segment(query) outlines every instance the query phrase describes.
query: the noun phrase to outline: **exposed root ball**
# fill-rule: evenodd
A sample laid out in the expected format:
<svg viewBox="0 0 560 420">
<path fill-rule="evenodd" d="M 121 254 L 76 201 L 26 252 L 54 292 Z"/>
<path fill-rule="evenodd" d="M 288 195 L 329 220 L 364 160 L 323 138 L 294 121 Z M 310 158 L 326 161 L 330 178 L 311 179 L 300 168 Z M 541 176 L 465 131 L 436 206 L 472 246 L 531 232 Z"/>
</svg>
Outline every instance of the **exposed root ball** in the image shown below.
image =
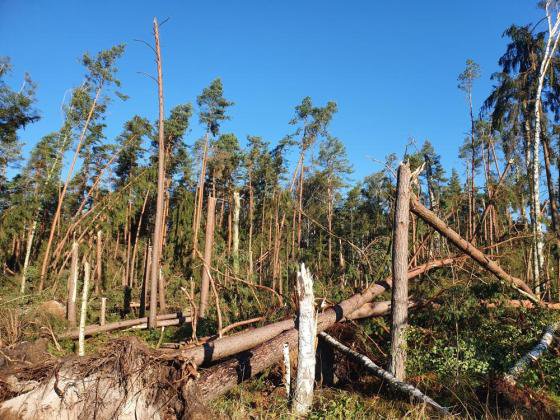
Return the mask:
<svg viewBox="0 0 560 420">
<path fill-rule="evenodd" d="M 134 337 L 112 341 L 100 355 L 81 358 L 72 357 L 55 364 L 49 364 L 39 367 L 22 369 L 2 381 L 5 399 L 0 405 L 0 418 L 43 419 L 51 419 L 66 418 L 70 419 L 109 418 L 129 419 L 146 418 L 154 419 L 163 418 L 166 414 L 181 415 L 183 405 L 180 399 L 180 385 L 189 377 L 184 375 L 183 363 L 163 361 L 159 360 L 156 354 Z"/>
</svg>

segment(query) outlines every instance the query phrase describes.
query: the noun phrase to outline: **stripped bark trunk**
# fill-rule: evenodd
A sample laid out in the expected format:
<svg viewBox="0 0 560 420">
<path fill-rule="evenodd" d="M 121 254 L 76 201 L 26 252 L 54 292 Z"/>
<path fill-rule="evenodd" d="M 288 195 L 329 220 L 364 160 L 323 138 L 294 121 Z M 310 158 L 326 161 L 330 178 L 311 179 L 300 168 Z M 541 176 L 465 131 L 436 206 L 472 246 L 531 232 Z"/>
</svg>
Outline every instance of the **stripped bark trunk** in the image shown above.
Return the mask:
<svg viewBox="0 0 560 420">
<path fill-rule="evenodd" d="M 533 188 L 532 195 L 533 206 L 535 215 L 533 223 L 533 229 L 535 253 L 535 266 L 534 281 L 536 286 L 535 291 L 538 296 L 540 292 L 540 273 L 542 269 L 544 261 L 543 251 L 544 245 L 544 239 L 541 222 L 540 199 L 540 164 L 539 157 L 541 130 L 541 117 L 542 91 L 547 71 L 558 45 L 560 38 L 560 12 L 557 11 L 554 22 L 551 13 L 552 0 L 547 0 L 545 7 L 548 24 L 548 35 L 545 49 L 542 61 L 540 66 L 536 93 L 534 114 L 535 120 L 535 132 L 533 140 L 532 185 Z"/>
<path fill-rule="evenodd" d="M 323 339 L 330 345 L 354 361 L 365 367 L 369 371 L 379 378 L 386 382 L 395 389 L 409 396 L 415 400 L 422 403 L 428 404 L 442 414 L 446 415 L 450 414 L 448 409 L 442 406 L 417 388 L 396 378 L 394 375 L 378 366 L 370 359 L 364 355 L 354 351 L 329 335 L 325 332 L 321 332 L 319 336 Z"/>
<path fill-rule="evenodd" d="M 78 267 L 79 251 L 77 242 L 73 242 L 72 247 L 72 253 L 71 272 L 69 277 L 67 291 L 68 295 L 67 302 L 67 318 L 71 327 L 74 327 L 76 324 L 76 309 L 77 289 L 78 271 Z"/>
<path fill-rule="evenodd" d="M 505 376 L 504 379 L 509 383 L 513 385 L 516 383 L 516 378 L 532 363 L 538 360 L 551 344 L 556 334 L 560 328 L 560 323 L 556 323 L 546 327 L 545 331 L 539 342 L 512 367 Z"/>
<path fill-rule="evenodd" d="M 154 30 L 156 61 L 157 65 L 158 81 L 158 97 L 159 109 L 158 132 L 158 177 L 155 224 L 153 236 L 151 274 L 150 306 L 149 319 L 149 328 L 156 328 L 157 306 L 157 286 L 159 277 L 162 247 L 162 231 L 164 214 L 163 214 L 165 178 L 165 150 L 164 127 L 164 107 L 163 88 L 162 65 L 159 36 L 159 29 L 157 19 L 154 17 L 153 26 Z"/>
<path fill-rule="evenodd" d="M 90 325 L 84 328 L 84 336 L 91 336 L 96 334 L 134 327 L 140 325 L 148 323 L 148 317 L 141 317 L 141 318 L 125 320 L 111 323 L 107 323 L 103 325 Z M 177 323 L 190 322 L 190 318 L 185 316 L 180 312 L 174 312 L 176 313 L 158 315 L 157 318 L 158 326 L 161 321 L 172 320 L 178 320 L 181 321 Z M 79 329 L 73 329 L 59 335 L 58 338 L 63 339 L 74 339 L 79 338 Z"/>
<path fill-rule="evenodd" d="M 105 326 L 106 322 L 106 305 L 107 299 L 106 297 L 102 297 L 101 300 L 100 319 L 99 323 L 101 327 L 102 326 Z"/>
<path fill-rule="evenodd" d="M 20 293 L 23 295 L 25 292 L 27 272 L 28 270 L 33 241 L 37 225 L 37 221 L 35 217 L 30 230 L 27 241 L 26 247 L 26 251 L 22 273 L 21 283 L 20 288 Z"/>
<path fill-rule="evenodd" d="M 216 198 L 211 195 L 208 199 L 207 218 L 206 227 L 205 250 L 202 271 L 202 275 L 200 296 L 199 317 L 204 318 L 206 314 L 206 310 L 208 305 L 208 301 L 210 282 L 210 269 L 212 262 L 212 252 L 214 232 Z"/>
<path fill-rule="evenodd" d="M 392 272 L 393 276 L 392 295 L 391 344 L 391 363 L 390 372 L 400 381 L 404 381 L 405 377 L 406 357 L 406 340 L 405 335 L 408 319 L 408 278 L 407 274 L 408 262 L 408 241 L 410 190 L 410 179 L 411 175 L 408 163 L 401 163 L 398 170 L 397 185 L 397 194 L 394 215 L 392 255 Z"/>
<path fill-rule="evenodd" d="M 200 223 L 202 214 L 203 200 L 203 194 L 206 174 L 206 170 L 208 147 L 208 131 L 205 134 L 205 139 L 203 155 L 201 166 L 201 170 L 198 184 L 197 193 L 195 200 L 195 205 L 193 221 L 193 246 L 192 259 L 193 265 L 196 260 L 197 253 L 198 249 L 198 235 L 200 227 Z"/>
<path fill-rule="evenodd" d="M 78 356 L 85 356 L 85 328 L 87 312 L 88 298 L 88 293 L 90 277 L 90 266 L 87 260 L 84 264 L 84 278 L 82 292 L 80 319 L 79 333 Z"/>
<path fill-rule="evenodd" d="M 310 273 L 303 263 L 297 275 L 297 288 L 299 300 L 298 331 L 298 363 L 295 388 L 292 402 L 294 413 L 298 416 L 303 416 L 307 414 L 311 406 L 313 399 L 313 391 L 315 375 L 315 344 L 317 331 L 317 324 L 315 314 L 315 310 L 313 286 L 313 281 Z"/>
<path fill-rule="evenodd" d="M 152 247 L 148 244 L 147 251 L 146 262 L 145 267 L 142 286 L 142 291 L 140 301 L 140 307 L 139 312 L 141 317 L 145 316 L 148 298 L 148 293 L 150 285 L 151 259 L 152 261 Z"/>
<path fill-rule="evenodd" d="M 102 284 L 102 231 L 98 229 L 97 233 L 96 246 L 96 260 L 95 281 L 95 293 L 99 295 Z"/>
<path fill-rule="evenodd" d="M 147 202 L 150 191 L 150 189 L 148 189 L 145 196 L 140 215 L 136 231 L 133 249 L 132 254 L 132 258 L 130 276 L 129 283 L 131 287 L 134 287 L 136 283 L 136 261 L 138 250 L 138 246 L 139 238 L 141 230 L 143 218 Z"/>
<path fill-rule="evenodd" d="M 234 274 L 237 276 L 239 273 L 239 227 L 240 205 L 240 199 L 239 192 L 235 191 L 233 194 L 234 209 L 233 210 L 233 241 L 232 248 L 233 268 Z"/>
<path fill-rule="evenodd" d="M 283 347 L 284 370 L 284 374 L 283 377 L 286 393 L 287 398 L 290 399 L 291 389 L 291 370 L 290 351 L 289 346 L 285 343 Z"/>
</svg>

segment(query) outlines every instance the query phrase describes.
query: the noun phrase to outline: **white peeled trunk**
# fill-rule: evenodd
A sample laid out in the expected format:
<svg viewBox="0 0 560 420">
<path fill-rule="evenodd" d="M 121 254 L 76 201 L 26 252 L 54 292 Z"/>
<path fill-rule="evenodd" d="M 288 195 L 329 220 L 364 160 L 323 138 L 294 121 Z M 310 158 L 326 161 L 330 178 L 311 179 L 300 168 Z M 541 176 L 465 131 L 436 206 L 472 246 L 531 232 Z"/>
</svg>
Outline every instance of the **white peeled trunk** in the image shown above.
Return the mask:
<svg viewBox="0 0 560 420">
<path fill-rule="evenodd" d="M 286 391 L 287 398 L 290 399 L 291 385 L 291 372 L 290 349 L 288 343 L 284 343 L 283 350 L 284 372 L 284 383 Z"/>
<path fill-rule="evenodd" d="M 513 366 L 505 376 L 505 380 L 511 384 L 516 384 L 516 379 L 531 363 L 537 361 L 550 346 L 557 332 L 560 328 L 560 323 L 556 323 L 546 327 L 545 331 L 539 342 L 526 354 Z"/>
<path fill-rule="evenodd" d="M 78 244 L 75 240 L 72 245 L 71 254 L 72 257 L 71 262 L 71 271 L 70 276 L 68 280 L 67 293 L 67 318 L 71 327 L 75 327 L 76 323 L 76 308 L 77 292 L 78 270 L 78 263 L 79 253 Z"/>
<path fill-rule="evenodd" d="M 88 292 L 90 276 L 90 264 L 86 261 L 84 264 L 84 279 L 82 293 L 81 309 L 80 316 L 79 333 L 78 356 L 85 356 L 85 328 L 87 312 L 87 306 Z"/>
<path fill-rule="evenodd" d="M 32 246 L 33 241 L 37 225 L 37 220 L 35 219 L 32 224 L 28 237 L 26 247 L 26 251 L 22 273 L 22 276 L 20 289 L 20 293 L 23 294 L 25 293 L 26 280 Z"/>
<path fill-rule="evenodd" d="M 106 305 L 107 299 L 106 297 L 102 297 L 101 300 L 100 319 L 100 325 L 103 326 L 106 324 Z"/>
<path fill-rule="evenodd" d="M 235 191 L 233 194 L 234 207 L 233 212 L 233 238 L 232 242 L 233 270 L 236 276 L 239 274 L 239 229 L 240 207 L 240 197 L 239 192 Z"/>
<path fill-rule="evenodd" d="M 304 264 L 301 264 L 301 268 L 297 275 L 297 289 L 299 300 L 298 333 L 298 362 L 295 389 L 293 399 L 293 406 L 294 414 L 301 416 L 307 414 L 312 404 L 316 362 L 315 353 L 315 347 L 317 328 L 314 300 L 313 281 L 310 273 L 306 268 Z"/>
<path fill-rule="evenodd" d="M 389 372 L 376 365 L 373 361 L 366 356 L 354 351 L 338 341 L 331 336 L 324 332 L 321 332 L 320 335 L 326 342 L 342 353 L 359 363 L 376 376 L 385 381 L 394 388 L 408 395 L 415 400 L 428 404 L 444 415 L 450 414 L 447 408 L 442 406 L 414 386 L 399 380 Z"/>
<path fill-rule="evenodd" d="M 560 13 L 556 13 L 554 26 L 550 8 L 553 2 L 549 0 L 546 3 L 546 14 L 549 32 L 543 59 L 540 66 L 538 82 L 535 103 L 535 133 L 533 143 L 533 151 L 532 181 L 533 187 L 532 198 L 532 202 L 534 214 L 533 229 L 533 235 L 535 259 L 534 264 L 534 283 L 536 287 L 535 291 L 538 296 L 540 295 L 540 274 L 543 268 L 544 258 L 543 254 L 544 244 L 544 239 L 541 222 L 540 189 L 539 182 L 540 176 L 540 160 L 539 156 L 541 129 L 541 114 L 542 92 L 545 76 L 552 58 L 557 48 L 560 37 L 559 24 L 560 26 Z"/>
</svg>

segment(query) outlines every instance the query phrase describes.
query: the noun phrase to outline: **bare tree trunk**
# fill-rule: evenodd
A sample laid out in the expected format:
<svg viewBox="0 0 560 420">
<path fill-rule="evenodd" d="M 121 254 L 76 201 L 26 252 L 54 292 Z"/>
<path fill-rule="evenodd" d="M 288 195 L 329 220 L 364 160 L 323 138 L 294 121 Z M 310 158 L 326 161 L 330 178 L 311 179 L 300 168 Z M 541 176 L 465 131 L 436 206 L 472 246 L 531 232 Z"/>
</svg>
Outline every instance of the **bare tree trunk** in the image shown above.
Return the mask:
<svg viewBox="0 0 560 420">
<path fill-rule="evenodd" d="M 148 292 L 150 285 L 150 279 L 152 256 L 152 248 L 149 244 L 147 247 L 144 273 L 140 301 L 140 310 L 139 308 L 140 317 L 144 317 L 146 312 L 146 308 L 148 299 Z"/>
<path fill-rule="evenodd" d="M 26 251 L 22 273 L 21 284 L 20 289 L 20 293 L 23 294 L 25 293 L 26 280 L 29 264 L 32 247 L 34 237 L 37 225 L 37 218 L 35 218 L 30 229 L 27 241 L 26 247 Z"/>
<path fill-rule="evenodd" d="M 71 327 L 74 327 L 76 324 L 76 308 L 77 290 L 78 272 L 79 254 L 78 243 L 74 241 L 72 245 L 72 251 L 71 272 L 68 281 L 67 294 L 68 292 L 67 305 L 67 318 Z"/>
<path fill-rule="evenodd" d="M 297 277 L 297 285 L 299 301 L 298 334 L 298 364 L 294 394 L 292 403 L 294 412 L 297 416 L 303 416 L 307 414 L 311 406 L 313 399 L 313 391 L 315 376 L 315 366 L 316 362 L 315 353 L 315 345 L 317 330 L 317 323 L 315 313 L 313 282 L 311 275 L 303 263 Z"/>
<path fill-rule="evenodd" d="M 96 246 L 96 260 L 95 281 L 95 293 L 99 295 L 102 282 L 102 231 L 98 229 L 97 233 Z"/>
<path fill-rule="evenodd" d="M 408 241 L 409 219 L 410 187 L 410 169 L 408 163 L 401 163 L 398 170 L 396 203 L 394 213 L 392 255 L 392 269 L 393 277 L 392 294 L 391 343 L 391 366 L 390 370 L 397 380 L 404 381 L 406 374 L 406 339 L 405 335 L 408 319 Z"/>
<path fill-rule="evenodd" d="M 141 213 L 139 219 L 138 225 L 137 225 L 135 237 L 133 249 L 130 276 L 129 283 L 131 287 L 134 287 L 136 282 L 136 273 L 135 269 L 136 265 L 136 259 L 138 251 L 138 243 L 144 214 L 148 198 L 150 192 L 149 188 L 146 193 L 142 207 Z"/>
<path fill-rule="evenodd" d="M 157 306 L 157 288 L 160 271 L 160 264 L 162 247 L 163 209 L 164 202 L 165 164 L 164 115 L 163 81 L 162 72 L 162 66 L 159 35 L 158 19 L 154 18 L 153 25 L 154 29 L 156 60 L 157 64 L 158 80 L 159 115 L 158 128 L 158 186 L 157 195 L 155 224 L 153 238 L 152 253 L 150 303 L 149 320 L 148 324 L 150 328 L 156 328 Z"/>
<path fill-rule="evenodd" d="M 126 238 L 126 251 L 125 270 L 123 278 L 123 286 L 129 288 L 131 287 L 130 280 L 131 276 L 130 274 L 131 270 L 130 257 L 131 253 L 132 233 L 132 204 L 130 200 L 128 203 L 128 210 L 126 222 L 127 227 L 125 236 Z"/>
<path fill-rule="evenodd" d="M 86 260 L 84 263 L 84 279 L 82 292 L 81 309 L 80 316 L 79 335 L 78 356 L 85 356 L 85 328 L 87 312 L 88 298 L 88 293 L 90 277 L 90 265 Z"/>
<path fill-rule="evenodd" d="M 537 361 L 548 348 L 551 344 L 560 326 L 559 322 L 546 327 L 545 331 L 539 342 L 513 366 L 505 376 L 505 380 L 511 384 L 515 384 L 517 377 L 533 362 Z"/>
<path fill-rule="evenodd" d="M 541 115 L 542 91 L 547 70 L 553 56 L 557 48 L 560 37 L 559 24 L 560 26 L 560 13 L 557 12 L 553 27 L 553 19 L 550 8 L 552 4 L 552 0 L 547 0 L 546 5 L 546 14 L 549 32 L 547 39 L 544 55 L 540 67 L 535 102 L 535 133 L 533 141 L 533 147 L 532 184 L 533 188 L 532 195 L 532 199 L 535 216 L 534 221 L 533 228 L 535 255 L 536 260 L 534 264 L 535 267 L 534 280 L 536 287 L 535 291 L 538 296 L 540 292 L 540 273 L 542 269 L 544 261 L 543 251 L 544 245 L 544 238 L 542 230 L 540 204 L 540 168 L 539 155 L 541 131 Z"/>
<path fill-rule="evenodd" d="M 100 326 L 104 326 L 106 323 L 106 306 L 107 298 L 102 296 L 101 301 L 100 318 L 99 322 Z"/>
<path fill-rule="evenodd" d="M 239 192 L 235 191 L 233 194 L 234 209 L 233 210 L 233 243 L 232 247 L 233 267 L 234 274 L 237 276 L 239 273 L 239 228 L 240 206 L 240 199 Z"/>
<path fill-rule="evenodd" d="M 212 262 L 212 252 L 214 232 L 216 198 L 211 195 L 208 199 L 207 217 L 206 228 L 205 246 L 204 259 L 202 271 L 202 275 L 200 296 L 199 317 L 204 318 L 206 314 L 206 310 L 208 305 L 208 301 L 210 281 L 210 269 Z"/>
<path fill-rule="evenodd" d="M 161 267 L 159 271 L 158 286 L 159 307 L 161 311 L 161 312 L 165 313 L 166 311 L 165 287 L 165 283 L 162 270 Z"/>
<path fill-rule="evenodd" d="M 205 134 L 205 139 L 203 155 L 200 174 L 197 191 L 197 195 L 195 197 L 195 204 L 193 222 L 193 248 L 192 257 L 193 265 L 196 260 L 198 248 L 198 235 L 200 227 L 200 223 L 202 214 L 203 200 L 203 193 L 205 181 L 207 160 L 208 146 L 208 131 Z"/>
<path fill-rule="evenodd" d="M 251 175 L 249 175 L 249 222 L 248 245 L 248 280 L 252 282 L 253 268 L 253 246 L 254 212 L 254 194 L 252 184 Z"/>
<path fill-rule="evenodd" d="M 394 375 L 386 371 L 377 365 L 369 358 L 361 354 L 354 351 L 341 343 L 325 332 L 321 332 L 320 335 L 327 343 L 356 362 L 357 362 L 363 366 L 369 371 L 384 381 L 386 381 L 394 388 L 420 402 L 428 404 L 444 415 L 450 414 L 448 409 L 442 406 L 423 393 L 417 388 L 409 384 L 397 379 Z"/>
</svg>

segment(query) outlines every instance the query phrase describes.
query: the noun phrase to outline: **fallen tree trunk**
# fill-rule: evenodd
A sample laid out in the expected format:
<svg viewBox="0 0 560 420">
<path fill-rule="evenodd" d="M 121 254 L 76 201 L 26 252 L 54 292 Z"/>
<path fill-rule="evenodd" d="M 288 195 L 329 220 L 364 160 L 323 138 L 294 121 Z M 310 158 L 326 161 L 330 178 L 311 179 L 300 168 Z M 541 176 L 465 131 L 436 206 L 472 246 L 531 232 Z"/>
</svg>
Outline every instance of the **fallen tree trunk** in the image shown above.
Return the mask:
<svg viewBox="0 0 560 420">
<path fill-rule="evenodd" d="M 449 415 L 450 413 L 448 409 L 442 406 L 414 386 L 399 380 L 389 372 L 376 365 L 373 361 L 364 355 L 354 351 L 338 341 L 331 336 L 324 332 L 319 335 L 323 339 L 330 345 L 351 359 L 365 367 L 365 368 L 376 376 L 385 381 L 395 389 L 403 393 L 420 402 L 428 404 L 442 414 Z"/>
<path fill-rule="evenodd" d="M 532 309 L 537 306 L 532 301 L 528 300 L 508 299 L 510 300 L 491 302 L 493 301 L 482 300 L 481 303 L 484 306 L 488 308 L 495 308 L 503 305 L 508 307 L 515 308 L 521 308 Z M 560 310 L 560 303 L 542 302 L 538 305 L 553 310 Z"/>
<path fill-rule="evenodd" d="M 110 323 L 103 325 L 90 325 L 85 328 L 85 336 L 89 336 L 100 333 L 105 332 L 128 328 L 144 324 L 148 322 L 148 317 L 134 319 L 121 321 Z M 190 322 L 190 318 L 184 317 L 180 311 L 175 313 L 159 315 L 157 316 L 158 326 L 164 326 L 159 321 L 172 320 L 178 320 L 177 324 L 184 322 Z M 73 329 L 59 335 L 58 338 L 62 339 L 66 338 L 73 339 L 77 339 L 79 334 L 79 329 Z M 164 324 L 167 325 L 177 325 L 175 324 Z"/>
<path fill-rule="evenodd" d="M 485 269 L 493 274 L 499 279 L 512 286 L 517 290 L 535 303 L 540 303 L 540 299 L 534 295 L 532 291 L 526 283 L 522 280 L 512 276 L 506 272 L 494 261 L 490 259 L 478 249 L 452 229 L 433 212 L 421 204 L 417 197 L 412 194 L 410 208 L 412 212 L 422 219 L 429 225 L 450 241 L 454 245 L 463 252 L 469 256 Z"/>
<path fill-rule="evenodd" d="M 293 319 L 288 319 L 222 338 L 191 348 L 170 352 L 166 357 L 190 359 L 197 366 L 206 363 L 219 360 L 248 350 L 273 338 L 286 331 L 295 328 L 295 323 Z M 318 316 L 318 323 L 329 321 L 339 322 L 344 319 L 356 319 L 364 316 L 353 316 L 353 312 L 357 310 L 364 313 L 374 309 L 369 306 L 371 301 L 391 287 L 392 279 L 389 277 L 383 281 L 373 284 L 362 293 L 354 295 L 341 303 L 330 308 Z M 458 260 L 465 257 L 450 257 L 430 262 L 419 266 L 409 271 L 408 276 L 409 280 L 414 278 L 432 269 L 449 265 Z"/>
<path fill-rule="evenodd" d="M 539 342 L 526 354 L 516 363 L 504 377 L 505 381 L 511 385 L 515 385 L 517 377 L 533 362 L 537 361 L 549 347 L 553 340 L 555 335 L 560 328 L 560 323 L 556 323 L 546 327 L 545 331 Z"/>
</svg>

